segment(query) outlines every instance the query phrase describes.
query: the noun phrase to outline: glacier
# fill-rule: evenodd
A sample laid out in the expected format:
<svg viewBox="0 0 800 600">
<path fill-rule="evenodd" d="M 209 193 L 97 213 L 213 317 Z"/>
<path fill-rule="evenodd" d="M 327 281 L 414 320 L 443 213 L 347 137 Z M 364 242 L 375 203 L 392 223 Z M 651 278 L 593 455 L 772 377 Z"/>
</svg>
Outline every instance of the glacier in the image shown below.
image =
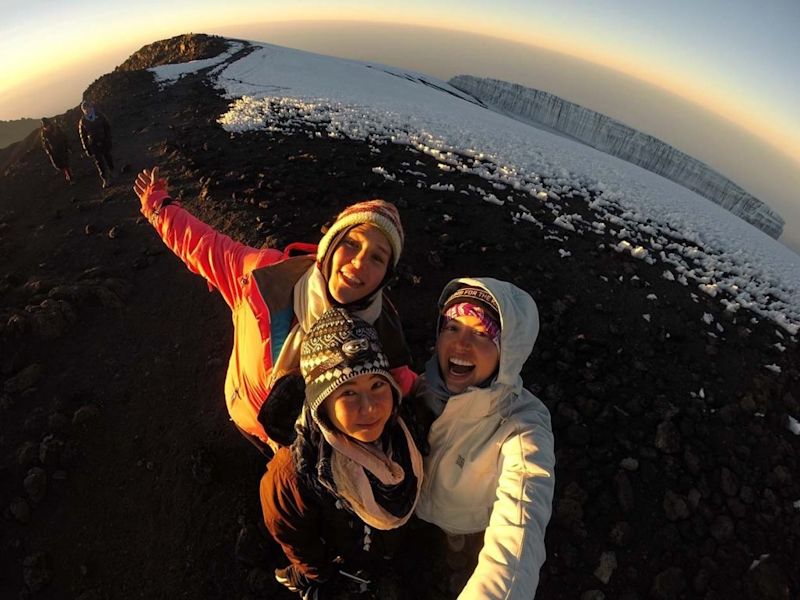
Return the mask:
<svg viewBox="0 0 800 600">
<path fill-rule="evenodd" d="M 546 92 L 500 80 L 463 75 L 458 75 L 449 81 L 450 85 L 470 95 L 490 108 L 517 119 L 542 125 L 596 149 L 631 163 L 668 179 L 718 204 L 776 239 L 781 236 L 785 222 L 783 218 L 766 204 L 702 162 L 660 140 L 604 115 Z"/>
</svg>

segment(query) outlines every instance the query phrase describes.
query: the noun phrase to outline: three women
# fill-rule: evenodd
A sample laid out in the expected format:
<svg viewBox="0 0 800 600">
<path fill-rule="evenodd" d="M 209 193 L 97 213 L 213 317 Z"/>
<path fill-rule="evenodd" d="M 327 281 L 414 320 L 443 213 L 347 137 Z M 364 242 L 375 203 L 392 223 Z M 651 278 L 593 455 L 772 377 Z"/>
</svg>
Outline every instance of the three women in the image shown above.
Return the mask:
<svg viewBox="0 0 800 600">
<path fill-rule="evenodd" d="M 377 199 L 348 206 L 324 235 L 314 255 L 291 257 L 279 250 L 250 248 L 218 233 L 173 202 L 157 169 L 140 173 L 135 186 L 142 211 L 165 242 L 188 266 L 220 291 L 233 312 L 234 342 L 225 385 L 228 410 L 237 427 L 267 454 L 264 404 L 276 382 L 300 368 L 305 386 L 303 407 L 292 446 L 279 449 L 260 485 L 265 523 L 291 562 L 275 573 L 279 581 L 305 596 L 318 591 L 340 571 L 343 562 L 357 564 L 379 544 L 380 534 L 406 523 L 412 513 L 444 530 L 452 552 L 479 551 L 474 568 L 452 582 L 463 598 L 532 598 L 536 591 L 539 570 L 545 558 L 544 531 L 550 517 L 554 487 L 553 439 L 548 409 L 524 387 L 520 374 L 538 333 L 538 311 L 532 297 L 514 285 L 488 278 L 452 280 L 441 295 L 436 351 L 413 395 L 408 396 L 415 381 L 397 314 L 380 292 L 396 266 L 403 246 L 403 230 L 395 206 Z M 399 411 L 404 400 L 427 426 L 417 444 L 431 450 L 423 459 Z"/>
</svg>

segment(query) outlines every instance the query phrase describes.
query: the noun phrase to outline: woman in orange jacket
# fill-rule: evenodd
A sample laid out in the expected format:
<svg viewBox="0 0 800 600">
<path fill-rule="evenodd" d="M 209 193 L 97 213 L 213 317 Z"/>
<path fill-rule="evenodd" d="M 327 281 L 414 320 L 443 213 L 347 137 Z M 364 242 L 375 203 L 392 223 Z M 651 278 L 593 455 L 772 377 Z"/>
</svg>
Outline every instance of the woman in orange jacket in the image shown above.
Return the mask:
<svg viewBox="0 0 800 600">
<path fill-rule="evenodd" d="M 219 290 L 232 312 L 234 330 L 233 345 L 225 383 L 225 394 L 228 411 L 237 428 L 267 456 L 280 444 L 271 439 L 264 426 L 266 401 L 275 383 L 282 377 L 299 369 L 300 345 L 308 330 L 325 311 L 334 306 L 344 307 L 375 327 L 389 361 L 390 371 L 404 393 L 409 391 L 417 376 L 409 369 L 410 359 L 397 312 L 381 291 L 397 265 L 402 249 L 404 236 L 399 214 L 393 205 L 379 198 L 357 203 L 344 209 L 320 241 L 315 255 L 290 257 L 280 250 L 247 246 L 220 233 L 193 216 L 170 197 L 165 181 L 155 168 L 138 174 L 134 189 L 141 202 L 141 211 L 165 243 L 193 272 L 203 276 L 209 284 Z"/>
</svg>

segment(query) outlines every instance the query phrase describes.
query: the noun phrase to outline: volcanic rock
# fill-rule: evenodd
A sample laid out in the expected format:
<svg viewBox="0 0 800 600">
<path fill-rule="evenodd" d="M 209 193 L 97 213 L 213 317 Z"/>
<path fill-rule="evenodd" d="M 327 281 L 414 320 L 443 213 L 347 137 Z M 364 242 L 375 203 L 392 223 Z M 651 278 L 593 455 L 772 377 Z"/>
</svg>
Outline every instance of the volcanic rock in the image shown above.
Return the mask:
<svg viewBox="0 0 800 600">
<path fill-rule="evenodd" d="M 44 369 L 42 365 L 38 364 L 33 364 L 25 368 L 12 378 L 6 380 L 4 387 L 5 392 L 11 394 L 24 392 L 36 386 L 44 375 Z"/>
<path fill-rule="evenodd" d="M 25 557 L 23 561 L 23 579 L 25 584 L 30 591 L 35 593 L 40 591 L 51 582 L 52 574 L 52 570 L 49 559 L 45 553 L 41 552 L 37 552 Z"/>
<path fill-rule="evenodd" d="M 24 489 L 33 502 L 36 503 L 40 502 L 44 498 L 47 487 L 47 475 L 43 468 L 37 467 L 33 467 L 28 472 L 23 482 Z"/>
</svg>

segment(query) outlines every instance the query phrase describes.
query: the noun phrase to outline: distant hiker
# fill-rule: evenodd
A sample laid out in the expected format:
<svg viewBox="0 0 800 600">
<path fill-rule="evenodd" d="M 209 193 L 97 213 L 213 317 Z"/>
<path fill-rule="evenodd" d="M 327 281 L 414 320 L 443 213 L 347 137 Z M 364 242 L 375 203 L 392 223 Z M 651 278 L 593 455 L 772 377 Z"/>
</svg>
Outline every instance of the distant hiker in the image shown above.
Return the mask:
<svg viewBox="0 0 800 600">
<path fill-rule="evenodd" d="M 43 147 L 55 169 L 62 172 L 67 182 L 72 183 L 72 173 L 69 164 L 69 142 L 62 128 L 53 120 L 46 118 L 41 118 L 41 140 Z"/>
<path fill-rule="evenodd" d="M 448 564 L 457 569 L 450 582 L 450 593 L 461 591 L 459 598 L 530 600 L 535 596 L 541 564 L 545 561 L 545 529 L 550 517 L 554 486 L 554 445 L 549 412 L 542 402 L 523 387 L 520 372 L 533 347 L 539 327 L 537 306 L 529 294 L 509 283 L 487 278 L 451 280 L 441 295 L 436 350 L 419 382 L 422 393 L 414 398 L 419 417 L 431 424 L 427 438 L 429 453 L 425 460 L 425 477 L 416 515 L 423 520 L 436 525 L 447 534 Z"/>
<path fill-rule="evenodd" d="M 111 154 L 112 144 L 111 129 L 107 118 L 89 101 L 85 100 L 81 104 L 82 115 L 78 126 L 81 143 L 86 155 L 93 158 L 104 189 L 109 186 L 113 175 L 114 166 Z"/>
<path fill-rule="evenodd" d="M 305 384 L 305 400 L 294 443 L 279 450 L 261 481 L 260 494 L 265 525 L 292 564 L 275 572 L 277 580 L 304 598 L 317 598 L 322 586 L 328 585 L 343 572 L 351 573 L 383 561 L 392 545 L 385 532 L 402 526 L 412 516 L 422 482 L 422 459 L 407 427 L 400 415 L 401 391 L 388 369 L 389 362 L 381 347 L 378 333 L 370 324 L 340 308 L 332 308 L 323 314 L 305 335 L 300 351 L 300 367 Z"/>
<path fill-rule="evenodd" d="M 397 312 L 381 291 L 394 272 L 403 247 L 403 231 L 399 215 L 393 204 L 377 199 L 353 204 L 342 211 L 316 247 L 307 247 L 316 253 L 290 257 L 292 245 L 286 251 L 248 247 L 216 231 L 193 216 L 170 198 L 165 182 L 155 169 L 138 174 L 134 189 L 141 202 L 141 212 L 152 224 L 165 243 L 193 272 L 201 275 L 220 292 L 233 313 L 233 345 L 225 383 L 225 397 L 230 417 L 239 430 L 268 457 L 279 444 L 292 443 L 290 439 L 276 442 L 262 424 L 282 416 L 271 413 L 279 404 L 266 401 L 271 390 L 279 378 L 298 369 L 301 342 L 315 321 L 332 306 L 345 307 L 377 328 L 393 376 L 404 391 L 408 392 L 417 377 L 408 366 L 411 361 Z M 286 408 L 292 417 L 282 429 L 291 429 L 300 406 Z"/>
</svg>

